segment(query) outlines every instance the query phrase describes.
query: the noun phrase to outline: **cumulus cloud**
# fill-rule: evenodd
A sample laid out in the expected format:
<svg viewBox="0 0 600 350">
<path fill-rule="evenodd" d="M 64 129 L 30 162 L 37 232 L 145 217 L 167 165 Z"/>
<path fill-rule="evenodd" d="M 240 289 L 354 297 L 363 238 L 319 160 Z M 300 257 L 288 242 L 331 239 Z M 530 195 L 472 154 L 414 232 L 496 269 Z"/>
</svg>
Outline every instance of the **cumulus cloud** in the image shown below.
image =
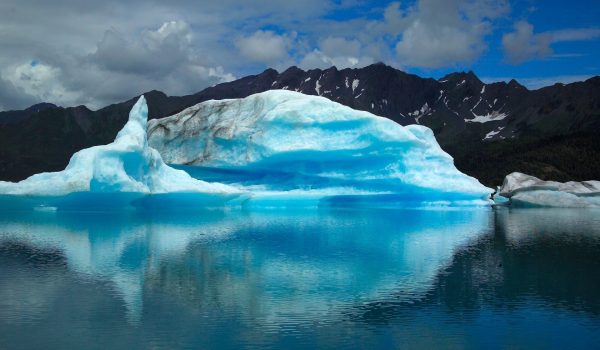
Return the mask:
<svg viewBox="0 0 600 350">
<path fill-rule="evenodd" d="M 355 68 L 365 66 L 374 62 L 374 59 L 366 54 L 365 49 L 361 43 L 355 39 L 348 39 L 341 37 L 335 37 L 329 36 L 319 41 L 319 48 L 305 54 L 299 63 L 300 67 L 305 69 L 320 68 L 327 68 L 333 66 L 341 69 L 346 68 Z"/>
<path fill-rule="evenodd" d="M 10 104 L 22 108 L 26 106 L 26 100 L 47 101 L 67 106 L 85 104 L 92 108 L 97 108 L 154 89 L 164 90 L 171 94 L 187 94 L 215 84 L 236 78 L 221 66 L 206 62 L 193 44 L 194 37 L 189 24 L 183 21 L 166 21 L 155 29 L 146 29 L 126 35 L 113 28 L 105 31 L 100 41 L 86 54 L 74 52 L 65 57 L 54 55 L 52 60 L 35 59 L 30 62 L 19 62 L 8 66 L 1 71 L 1 78 L 15 88 L 10 91 L 20 91 L 33 98 L 22 98 L 19 104 Z"/>
<path fill-rule="evenodd" d="M 333 37 L 329 36 L 320 42 L 320 46 L 323 52 L 328 55 L 333 56 L 339 55 L 340 56 L 346 56 L 355 57 L 360 54 L 361 44 L 356 40 L 351 40 L 340 37 Z"/>
<path fill-rule="evenodd" d="M 30 96 L 37 101 L 61 101 L 67 105 L 76 102 L 76 94 L 57 83 L 61 74 L 61 69 L 39 62 L 33 61 L 22 64 L 11 66 L 4 69 L 2 73 L 2 78 L 9 83 L 23 92 L 26 96 Z"/>
<path fill-rule="evenodd" d="M 57 0 L 50 3 L 28 0 L 5 0 L 0 3 L 0 43 L 3 53 L 0 57 L 0 108 L 23 108 L 41 100 L 63 105 L 85 104 L 95 108 L 127 99 L 137 94 L 153 89 L 159 89 L 173 95 L 194 93 L 214 84 L 234 79 L 234 72 L 242 71 L 248 66 L 231 43 L 243 33 L 253 32 L 276 18 L 296 19 L 301 20 L 313 16 L 319 16 L 329 8 L 329 3 L 313 0 L 288 4 L 273 0 L 258 0 L 252 4 L 229 0 L 204 3 L 200 6 L 193 0 L 184 0 L 166 4 L 153 0 L 146 1 L 134 0 L 124 3 L 116 0 L 98 1 Z M 249 27 L 231 26 L 231 23 L 247 23 Z M 33 61 L 38 62 L 38 68 L 27 66 Z"/>
<path fill-rule="evenodd" d="M 139 35 L 129 39 L 114 29 L 107 30 L 93 53 L 87 57 L 88 62 L 96 64 L 103 69 L 118 72 L 137 74 L 159 78 L 172 73 L 183 65 L 193 64 L 195 54 L 191 44 L 193 38 L 189 25 L 184 21 L 170 21 L 163 24 L 156 30 L 145 30 Z"/>
<path fill-rule="evenodd" d="M 544 58 L 553 54 L 552 44 L 559 42 L 589 40 L 600 38 L 600 29 L 593 28 L 579 29 L 569 29 L 539 33 L 534 33 L 534 26 L 526 21 L 519 21 L 514 24 L 514 31 L 503 35 L 502 42 L 506 60 L 510 63 L 518 64 L 530 60 Z"/>
<path fill-rule="evenodd" d="M 293 64 L 306 68 L 359 67 L 381 60 L 397 65 L 434 67 L 472 59 L 485 49 L 480 40 L 487 32 L 491 6 L 487 1 L 461 0 L 419 0 L 416 5 L 404 8 L 395 3 L 384 9 L 354 1 L 320 0 L 287 1 L 259 0 L 251 3 L 228 0 L 202 3 L 200 10 L 196 1 L 183 0 L 167 5 L 157 0 L 121 2 L 115 0 L 93 1 L 56 0 L 51 3 L 41 3 L 30 0 L 5 0 L 0 3 L 0 44 L 4 51 L 0 59 L 3 96 L 22 94 L 10 103 L 0 99 L 0 104 L 25 107 L 26 101 L 44 100 L 62 105 L 85 104 L 94 109 L 152 89 L 159 89 L 173 95 L 192 93 L 214 84 L 270 66 L 281 69 Z M 326 16 L 338 10 L 352 8 L 356 14 L 353 18 L 338 20 Z M 374 20 L 362 15 L 366 10 L 381 14 L 381 20 Z M 37 67 L 30 66 L 31 61 L 39 62 Z"/>
<path fill-rule="evenodd" d="M 203 60 L 202 55 L 193 44 L 194 37 L 189 24 L 183 21 L 169 21 L 164 23 L 156 30 L 147 29 L 129 38 L 113 29 L 107 30 L 102 39 L 97 45 L 94 52 L 81 59 L 78 63 L 80 70 L 91 68 L 89 72 L 83 72 L 79 77 L 71 77 L 70 81 L 79 85 L 83 84 L 87 81 L 97 81 L 102 76 L 101 91 L 96 91 L 96 96 L 100 96 L 104 100 L 109 100 L 121 96 L 132 95 L 154 89 L 164 90 L 172 94 L 181 94 L 192 93 L 207 86 L 234 79 L 234 76 L 219 65 L 213 66 Z"/>
<path fill-rule="evenodd" d="M 306 69 L 336 66 L 358 68 L 380 60 L 404 70 L 413 67 L 432 69 L 476 61 L 487 49 L 486 41 L 498 21 L 511 10 L 506 0 L 418 0 L 380 5 L 349 0 L 258 0 L 250 2 L 227 0 L 204 2 L 200 5 L 194 0 L 180 0 L 166 4 L 159 0 L 101 1 L 57 0 L 50 2 L 27 0 L 2 0 L 0 6 L 0 108 L 22 108 L 41 100 L 66 106 L 82 104 L 95 108 L 127 99 L 149 90 L 158 89 L 172 95 L 190 94 L 215 84 L 256 72 L 269 66 L 281 70 L 294 64 Z M 524 23 L 515 27 L 515 31 L 506 35 L 503 44 L 510 60 L 516 61 L 548 55 L 554 42 L 587 39 L 599 35 L 596 29 L 559 31 L 537 34 Z M 331 15 L 343 9 L 343 20 Z"/>
<path fill-rule="evenodd" d="M 437 0 L 436 0 L 421 0 L 413 7 L 403 11 L 398 3 L 390 5 L 385 12 L 383 27 L 392 34 L 400 33 L 400 38 L 395 46 L 395 50 L 401 63 L 410 66 L 429 68 L 436 68 L 471 62 L 480 56 L 488 48 L 484 38 L 492 31 L 492 20 L 506 14 L 509 10 L 508 2 L 502 1 Z"/>
<path fill-rule="evenodd" d="M 29 94 L 13 85 L 10 81 L 0 78 L 0 111 L 5 110 L 21 109 L 24 106 L 29 106 L 42 101 L 38 98 Z"/>
<path fill-rule="evenodd" d="M 288 53 L 292 43 L 293 35 L 290 37 L 286 35 L 279 35 L 271 31 L 259 30 L 248 36 L 240 37 L 235 44 L 243 56 L 248 59 L 257 62 L 268 64 L 273 64 L 285 60 L 289 58 Z"/>
<path fill-rule="evenodd" d="M 318 19 L 336 9 L 354 5 L 346 1 L 322 0 L 285 1 L 273 0 L 259 0 L 248 2 L 225 0 L 199 3 L 193 0 L 180 0 L 168 3 L 156 0 L 104 1 L 56 0 L 48 3 L 31 0 L 2 0 L 0 4 L 0 70 L 1 77 L 0 107 L 25 108 L 27 103 L 49 98 L 48 102 L 64 105 L 83 104 L 95 108 L 127 99 L 151 89 L 159 89 L 173 95 L 193 93 L 220 82 L 231 80 L 237 75 L 253 73 L 267 65 L 276 65 L 280 68 L 295 63 L 297 58 L 309 50 L 290 46 L 295 27 L 302 29 L 306 36 L 317 37 L 308 29 Z M 52 73 L 52 79 L 48 79 L 39 68 L 29 73 L 33 78 L 46 82 L 35 85 L 49 90 L 34 89 L 30 80 L 20 78 L 7 69 L 25 68 L 31 61 L 35 61 Z M 264 28 L 279 28 L 270 32 Z"/>
</svg>

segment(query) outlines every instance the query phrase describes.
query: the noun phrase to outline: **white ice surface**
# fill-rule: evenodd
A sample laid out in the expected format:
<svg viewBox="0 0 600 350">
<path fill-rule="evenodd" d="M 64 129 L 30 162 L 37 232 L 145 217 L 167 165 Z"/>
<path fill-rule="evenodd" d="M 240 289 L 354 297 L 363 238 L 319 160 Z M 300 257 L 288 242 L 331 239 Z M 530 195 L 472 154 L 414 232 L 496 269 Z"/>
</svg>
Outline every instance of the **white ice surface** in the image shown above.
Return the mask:
<svg viewBox="0 0 600 350">
<path fill-rule="evenodd" d="M 591 207 L 600 206 L 600 181 L 567 182 L 563 183 L 554 181 L 543 181 L 536 177 L 521 173 L 515 172 L 510 174 L 506 177 L 500 190 L 500 194 L 505 197 L 510 198 L 512 203 L 521 206 L 560 207 Z"/>
</svg>

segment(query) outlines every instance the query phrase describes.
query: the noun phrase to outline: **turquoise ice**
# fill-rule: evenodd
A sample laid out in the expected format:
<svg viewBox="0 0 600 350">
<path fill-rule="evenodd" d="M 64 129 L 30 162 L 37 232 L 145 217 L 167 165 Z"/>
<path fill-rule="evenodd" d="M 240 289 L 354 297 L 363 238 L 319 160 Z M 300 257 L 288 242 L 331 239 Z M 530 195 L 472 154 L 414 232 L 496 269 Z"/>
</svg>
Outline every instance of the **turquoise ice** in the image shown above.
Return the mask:
<svg viewBox="0 0 600 350">
<path fill-rule="evenodd" d="M 430 129 L 419 125 L 402 126 L 390 120 L 362 111 L 357 111 L 319 96 L 310 96 L 283 90 L 274 90 L 253 95 L 246 98 L 203 102 L 172 116 L 148 122 L 149 144 L 159 151 L 167 163 L 181 165 L 192 175 L 199 178 L 211 177 L 215 180 L 243 186 L 252 193 L 251 200 L 246 204 L 262 206 L 297 200 L 304 205 L 312 200 L 335 205 L 374 203 L 379 206 L 391 203 L 410 206 L 486 205 L 493 190 L 457 170 L 451 157 L 441 149 Z"/>
<path fill-rule="evenodd" d="M 36 174 L 18 183 L 0 182 L 0 206 L 8 209 L 36 207 L 57 207 L 81 210 L 94 209 L 120 209 L 134 207 L 144 208 L 148 206 L 151 198 L 158 198 L 172 202 L 172 194 L 177 194 L 182 202 L 190 202 L 190 197 L 199 202 L 213 202 L 218 199 L 221 206 L 226 200 L 237 195 L 239 190 L 226 185 L 194 179 L 185 172 L 166 165 L 157 151 L 148 146 L 146 130 L 148 109 L 143 95 L 133 107 L 129 115 L 129 120 L 112 143 L 81 150 L 72 156 L 65 171 Z"/>
<path fill-rule="evenodd" d="M 18 183 L 0 182 L 0 208 L 45 208 L 77 210 L 138 209 L 176 210 L 233 207 L 239 208 L 268 207 L 374 206 L 414 207 L 487 205 L 492 191 L 456 169 L 452 158 L 439 147 L 430 129 L 417 125 L 404 127 L 390 120 L 361 111 L 357 111 L 326 99 L 287 91 L 270 91 L 235 100 L 208 101 L 189 108 L 173 116 L 148 122 L 146 102 L 143 95 L 132 108 L 128 121 L 113 143 L 81 150 L 73 155 L 66 169 L 60 172 L 36 174 Z"/>
</svg>

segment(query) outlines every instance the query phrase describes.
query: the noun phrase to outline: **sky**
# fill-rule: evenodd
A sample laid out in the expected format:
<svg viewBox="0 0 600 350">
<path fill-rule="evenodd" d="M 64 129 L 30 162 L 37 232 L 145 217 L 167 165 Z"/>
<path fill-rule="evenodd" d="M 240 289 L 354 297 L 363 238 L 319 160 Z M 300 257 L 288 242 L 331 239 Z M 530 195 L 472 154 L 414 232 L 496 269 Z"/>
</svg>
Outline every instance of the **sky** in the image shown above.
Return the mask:
<svg viewBox="0 0 600 350">
<path fill-rule="evenodd" d="M 260 72 L 269 67 L 282 71 L 293 65 L 304 69 L 325 68 L 335 65 L 339 68 L 359 68 L 380 61 L 399 69 L 425 77 L 439 78 L 450 72 L 472 70 L 485 82 L 515 79 L 532 89 L 560 82 L 565 83 L 582 80 L 600 74 L 600 1 L 594 0 L 415 0 L 409 1 L 307 0 L 201 1 L 115 0 L 93 1 L 71 0 L 1 0 L 0 5 L 0 110 L 21 109 L 42 101 L 64 106 L 84 105 L 96 109 L 154 89 L 173 95 L 191 94 L 210 86 Z"/>
</svg>

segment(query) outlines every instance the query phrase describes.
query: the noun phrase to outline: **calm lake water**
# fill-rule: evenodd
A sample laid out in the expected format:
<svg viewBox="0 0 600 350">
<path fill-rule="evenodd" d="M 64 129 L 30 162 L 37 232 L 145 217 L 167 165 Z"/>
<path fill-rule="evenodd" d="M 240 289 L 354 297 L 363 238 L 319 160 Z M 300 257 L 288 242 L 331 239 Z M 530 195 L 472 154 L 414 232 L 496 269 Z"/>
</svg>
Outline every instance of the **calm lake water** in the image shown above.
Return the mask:
<svg viewBox="0 0 600 350">
<path fill-rule="evenodd" d="M 477 348 L 592 348 L 600 346 L 600 211 L 507 208 L 470 210 L 345 210 L 222 212 L 176 214 L 90 214 L 51 212 L 5 213 L 0 215 L 0 349 L 84 348 L 88 349 L 263 348 Z"/>
</svg>

